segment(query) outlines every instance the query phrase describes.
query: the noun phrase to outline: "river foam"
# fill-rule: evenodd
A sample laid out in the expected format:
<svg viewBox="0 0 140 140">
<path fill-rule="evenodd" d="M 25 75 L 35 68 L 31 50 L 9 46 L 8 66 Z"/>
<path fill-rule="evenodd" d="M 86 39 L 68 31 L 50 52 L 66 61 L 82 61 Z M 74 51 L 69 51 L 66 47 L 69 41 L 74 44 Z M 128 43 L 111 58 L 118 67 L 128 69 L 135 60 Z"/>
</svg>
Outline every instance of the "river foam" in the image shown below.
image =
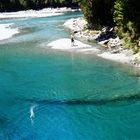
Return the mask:
<svg viewBox="0 0 140 140">
<path fill-rule="evenodd" d="M 10 38 L 14 35 L 18 33 L 19 33 L 19 32 L 18 28 L 12 28 L 12 24 L 0 24 L 0 32 L 1 36 L 0 34 L 0 40 L 2 40 Z"/>
<path fill-rule="evenodd" d="M 66 12 L 68 12 L 73 11 L 73 12 L 78 10 L 80 9 L 76 9 L 74 10 L 70 8 L 65 8 L 65 7 L 63 8 L 47 8 L 40 10 L 28 10 L 24 11 L 12 12 L 6 12 L 0 13 L 0 19 L 15 18 L 30 18 L 41 17 L 45 17 L 56 16 L 64 14 Z"/>
</svg>

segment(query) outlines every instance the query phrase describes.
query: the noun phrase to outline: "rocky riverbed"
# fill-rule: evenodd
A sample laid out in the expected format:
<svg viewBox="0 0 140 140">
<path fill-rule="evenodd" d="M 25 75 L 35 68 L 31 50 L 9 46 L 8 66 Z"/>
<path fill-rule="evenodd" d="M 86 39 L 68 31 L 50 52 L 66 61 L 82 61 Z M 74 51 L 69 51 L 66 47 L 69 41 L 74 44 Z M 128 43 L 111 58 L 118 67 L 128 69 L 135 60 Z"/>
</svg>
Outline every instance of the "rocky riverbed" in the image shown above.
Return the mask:
<svg viewBox="0 0 140 140">
<path fill-rule="evenodd" d="M 113 29 L 114 28 L 103 28 L 103 29 L 99 31 L 95 30 L 91 30 L 87 28 L 87 24 L 86 20 L 82 17 L 78 18 L 74 18 L 67 20 L 64 24 L 64 26 L 72 31 L 72 32 L 76 38 L 81 38 L 88 41 L 95 41 L 103 47 L 105 51 L 100 54 L 97 54 L 97 55 L 106 59 L 110 59 L 111 60 L 120 62 L 129 64 L 134 66 L 140 68 L 140 53 L 135 54 L 131 49 L 125 49 L 123 46 L 124 43 L 123 40 L 119 39 L 119 37 L 114 34 Z"/>
</svg>

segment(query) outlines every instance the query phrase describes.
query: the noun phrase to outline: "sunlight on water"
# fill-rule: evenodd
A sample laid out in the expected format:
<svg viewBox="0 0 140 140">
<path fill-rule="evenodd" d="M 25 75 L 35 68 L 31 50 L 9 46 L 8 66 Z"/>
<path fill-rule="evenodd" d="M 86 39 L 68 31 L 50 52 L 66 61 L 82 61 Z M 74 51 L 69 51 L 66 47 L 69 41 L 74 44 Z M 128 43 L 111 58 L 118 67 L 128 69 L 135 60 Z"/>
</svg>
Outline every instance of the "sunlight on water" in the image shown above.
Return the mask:
<svg viewBox="0 0 140 140">
<path fill-rule="evenodd" d="M 29 19 L 16 20 L 16 19 L 1 21 L 3 23 L 15 23 L 15 26 L 20 29 L 21 33 L 10 39 L 1 42 L 0 45 L 0 140 L 19 140 L 23 139 L 28 140 L 44 140 L 48 139 L 53 140 L 112 140 L 130 139 L 134 140 L 140 138 L 140 120 L 139 122 L 140 114 L 140 71 L 133 68 L 122 64 L 104 60 L 93 55 L 71 52 L 63 52 L 54 50 L 45 45 L 49 42 L 56 39 L 70 36 L 69 31 L 62 28 L 61 26 L 67 18 L 82 16 L 81 14 L 75 13 L 70 13 L 65 15 L 56 17 Z"/>
</svg>

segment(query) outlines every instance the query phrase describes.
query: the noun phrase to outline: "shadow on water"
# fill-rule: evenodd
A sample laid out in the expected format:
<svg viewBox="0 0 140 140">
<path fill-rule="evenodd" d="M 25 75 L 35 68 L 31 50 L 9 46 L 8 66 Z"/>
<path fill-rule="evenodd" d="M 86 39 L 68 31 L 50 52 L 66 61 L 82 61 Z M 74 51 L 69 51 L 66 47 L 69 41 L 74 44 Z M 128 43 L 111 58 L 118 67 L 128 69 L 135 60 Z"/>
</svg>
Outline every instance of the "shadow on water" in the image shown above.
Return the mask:
<svg viewBox="0 0 140 140">
<path fill-rule="evenodd" d="M 111 98 L 99 99 L 72 99 L 68 100 L 68 99 L 63 100 L 59 99 L 61 100 L 53 99 L 42 100 L 32 99 L 28 99 L 22 100 L 20 97 L 20 100 L 25 101 L 26 101 L 38 104 L 53 105 L 71 105 L 69 106 L 76 105 L 100 105 L 98 106 L 103 105 L 110 104 L 125 103 L 130 102 L 128 103 L 132 102 L 132 103 L 136 101 L 139 101 L 140 99 L 140 93 L 137 93 L 133 95 L 121 96 L 115 96 Z"/>
<path fill-rule="evenodd" d="M 0 128 L 3 128 L 8 124 L 9 120 L 9 119 L 4 116 L 0 116 Z"/>
</svg>

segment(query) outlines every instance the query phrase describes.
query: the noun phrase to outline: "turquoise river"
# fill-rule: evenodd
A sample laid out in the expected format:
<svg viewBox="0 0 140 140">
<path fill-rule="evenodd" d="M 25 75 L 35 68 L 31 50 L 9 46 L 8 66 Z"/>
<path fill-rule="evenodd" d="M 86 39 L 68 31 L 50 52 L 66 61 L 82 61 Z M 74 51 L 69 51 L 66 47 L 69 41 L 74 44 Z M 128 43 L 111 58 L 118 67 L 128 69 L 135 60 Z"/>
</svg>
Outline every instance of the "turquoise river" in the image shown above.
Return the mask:
<svg viewBox="0 0 140 140">
<path fill-rule="evenodd" d="M 0 42 L 0 140 L 140 140 L 140 71 L 130 66 L 106 60 L 91 54 L 86 54 L 74 52 L 69 52 L 54 50 L 47 46 L 48 43 L 60 38 L 70 37 L 70 31 L 61 26 L 67 19 L 81 16 L 81 13 L 73 12 L 58 16 L 41 18 L 11 19 L 1 20 L 0 23 L 14 23 L 14 26 L 19 28 L 21 34 L 18 34 L 9 39 Z M 93 47 L 97 47 L 97 45 L 93 43 Z"/>
</svg>

